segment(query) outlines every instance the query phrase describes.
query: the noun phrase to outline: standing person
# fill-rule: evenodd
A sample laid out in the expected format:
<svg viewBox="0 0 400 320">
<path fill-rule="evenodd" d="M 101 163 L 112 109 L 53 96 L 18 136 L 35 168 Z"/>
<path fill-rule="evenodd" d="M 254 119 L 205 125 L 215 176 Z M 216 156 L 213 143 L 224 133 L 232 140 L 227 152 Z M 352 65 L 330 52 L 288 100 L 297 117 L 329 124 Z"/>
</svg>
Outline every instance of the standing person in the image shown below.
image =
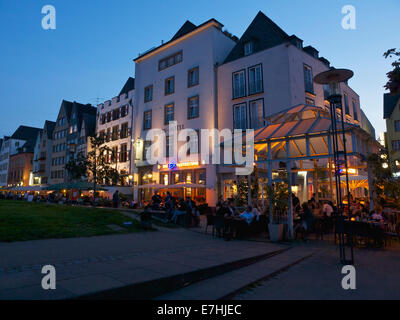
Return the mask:
<svg viewBox="0 0 400 320">
<path fill-rule="evenodd" d="M 214 225 L 216 229 L 217 235 L 219 237 L 223 236 L 223 231 L 225 226 L 224 219 L 226 213 L 227 215 L 228 211 L 228 204 L 225 200 L 217 209 L 215 219 L 215 223 Z"/>
<path fill-rule="evenodd" d="M 120 199 L 119 198 L 119 192 L 120 191 L 116 190 L 113 195 L 113 206 L 114 208 L 118 208 L 119 207 L 119 203 Z"/>
<path fill-rule="evenodd" d="M 227 209 L 224 216 L 225 233 L 225 237 L 226 241 L 230 241 L 232 239 L 234 230 L 234 223 L 235 211 L 233 207 L 233 200 L 231 199 L 229 199 Z"/>
<path fill-rule="evenodd" d="M 306 242 L 309 233 L 310 233 L 313 231 L 315 218 L 312 212 L 311 204 L 304 203 L 302 206 L 303 212 L 302 216 L 303 224 L 303 225 L 306 230 L 304 239 Z"/>
<path fill-rule="evenodd" d="M 301 208 L 300 206 L 300 202 L 299 198 L 294 194 L 296 193 L 292 193 L 292 199 L 293 209 L 295 213 L 299 213 Z"/>
</svg>

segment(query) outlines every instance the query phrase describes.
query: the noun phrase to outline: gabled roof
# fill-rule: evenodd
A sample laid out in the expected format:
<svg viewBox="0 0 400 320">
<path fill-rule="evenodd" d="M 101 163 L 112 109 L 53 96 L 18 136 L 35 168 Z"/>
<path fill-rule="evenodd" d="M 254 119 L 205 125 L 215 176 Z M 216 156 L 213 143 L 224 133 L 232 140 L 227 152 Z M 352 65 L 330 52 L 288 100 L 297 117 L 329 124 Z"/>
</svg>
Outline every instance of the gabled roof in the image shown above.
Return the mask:
<svg viewBox="0 0 400 320">
<path fill-rule="evenodd" d="M 197 30 L 209 24 L 212 24 L 219 29 L 222 30 L 223 24 L 216 20 L 216 19 L 213 18 L 199 25 L 194 27 L 193 29 L 189 28 L 189 24 L 185 23 L 178 31 L 171 40 L 162 44 L 159 46 L 150 49 L 141 54 L 136 58 L 133 60 L 136 62 L 141 59 L 158 50 L 169 45 L 180 38 Z M 180 33 L 181 29 L 183 29 L 182 32 L 181 31 Z"/>
<path fill-rule="evenodd" d="M 74 110 L 77 114 L 77 124 L 78 128 L 81 128 L 83 119 L 83 117 L 85 114 L 89 116 L 93 116 L 95 117 L 97 113 L 97 108 L 89 104 L 87 105 L 83 105 L 79 103 L 75 102 L 74 103 Z"/>
<path fill-rule="evenodd" d="M 24 126 L 20 126 L 14 133 L 11 137 L 13 139 L 20 140 L 24 140 L 26 141 L 31 140 L 35 141 L 38 133 L 43 129 L 32 127 Z"/>
<path fill-rule="evenodd" d="M 48 129 L 47 130 L 47 139 L 52 140 L 53 134 L 54 129 L 56 125 L 56 122 L 51 121 L 47 120 L 45 122 L 44 128 Z"/>
<path fill-rule="evenodd" d="M 119 94 L 119 96 L 123 94 L 128 94 L 128 92 L 135 89 L 135 79 L 131 77 L 129 77 L 124 86 L 121 90 Z"/>
<path fill-rule="evenodd" d="M 183 35 L 187 34 L 192 31 L 196 29 L 196 25 L 191 22 L 188 20 L 187 20 L 178 31 L 171 39 L 171 41 L 178 39 L 178 38 L 183 36 Z"/>
<path fill-rule="evenodd" d="M 96 115 L 95 115 L 84 113 L 82 116 L 82 123 L 86 124 L 85 125 L 85 136 L 93 136 L 95 135 L 96 119 Z M 82 129 L 82 124 L 81 127 Z"/>
<path fill-rule="evenodd" d="M 397 104 L 400 99 L 400 94 L 394 96 L 389 93 L 385 93 L 384 96 L 384 119 L 386 119 L 390 118 L 390 117 L 393 112 L 393 111 Z"/>
<path fill-rule="evenodd" d="M 254 53 L 268 49 L 276 46 L 285 42 L 289 41 L 289 35 L 285 32 L 277 25 L 263 13 L 259 11 L 255 18 L 242 36 L 239 41 L 231 51 L 227 57 L 224 63 L 230 62 L 238 59 L 244 56 L 244 46 L 248 41 L 253 41 L 254 45 Z"/>
</svg>

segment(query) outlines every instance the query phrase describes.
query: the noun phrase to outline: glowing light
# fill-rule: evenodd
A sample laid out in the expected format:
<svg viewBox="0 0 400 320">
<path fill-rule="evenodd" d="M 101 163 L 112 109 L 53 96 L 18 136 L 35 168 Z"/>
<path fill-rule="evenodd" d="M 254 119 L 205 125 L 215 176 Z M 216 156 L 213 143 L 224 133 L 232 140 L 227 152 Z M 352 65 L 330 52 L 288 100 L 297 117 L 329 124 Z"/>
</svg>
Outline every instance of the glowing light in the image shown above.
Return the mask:
<svg viewBox="0 0 400 320">
<path fill-rule="evenodd" d="M 171 163 L 163 165 L 162 166 L 163 169 L 169 169 L 171 170 L 176 168 L 180 168 L 193 167 L 199 166 L 199 162 L 197 161 L 193 161 L 195 162 L 191 162 L 175 163 Z"/>
</svg>

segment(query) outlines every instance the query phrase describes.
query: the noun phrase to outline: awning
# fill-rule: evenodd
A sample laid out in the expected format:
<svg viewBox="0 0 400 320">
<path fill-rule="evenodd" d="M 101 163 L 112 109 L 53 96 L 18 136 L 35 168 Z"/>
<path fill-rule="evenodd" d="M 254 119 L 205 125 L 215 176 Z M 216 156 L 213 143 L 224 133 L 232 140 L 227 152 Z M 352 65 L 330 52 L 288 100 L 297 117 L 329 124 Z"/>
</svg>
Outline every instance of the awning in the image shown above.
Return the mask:
<svg viewBox="0 0 400 320">
<path fill-rule="evenodd" d="M 5 187 L 1 190 L 18 191 L 22 191 L 29 192 L 40 191 L 44 189 L 40 186 L 18 186 L 16 187 L 11 187 L 9 188 Z"/>
<path fill-rule="evenodd" d="M 42 190 L 58 191 L 63 190 L 74 190 L 72 189 L 88 191 L 93 190 L 94 190 L 94 184 L 89 182 L 83 181 L 82 182 L 66 183 L 62 183 L 56 184 L 43 188 Z M 96 186 L 96 191 L 107 191 L 107 189 L 106 189 L 100 185 Z"/>
</svg>

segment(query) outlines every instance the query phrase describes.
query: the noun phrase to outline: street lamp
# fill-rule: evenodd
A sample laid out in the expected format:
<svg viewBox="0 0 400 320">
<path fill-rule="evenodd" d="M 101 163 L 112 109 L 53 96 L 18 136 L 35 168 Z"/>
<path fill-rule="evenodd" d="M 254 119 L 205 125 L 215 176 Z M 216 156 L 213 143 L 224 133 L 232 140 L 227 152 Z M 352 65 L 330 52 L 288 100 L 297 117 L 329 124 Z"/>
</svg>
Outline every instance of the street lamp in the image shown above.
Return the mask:
<svg viewBox="0 0 400 320">
<path fill-rule="evenodd" d="M 346 137 L 344 125 L 344 116 L 342 102 L 342 97 L 340 84 L 349 80 L 354 75 L 353 71 L 346 69 L 338 69 L 332 68 L 329 70 L 321 73 L 315 76 L 314 82 L 328 87 L 328 96 L 327 98 L 330 103 L 331 124 L 331 132 L 333 143 L 333 151 L 335 175 L 336 198 L 338 211 L 339 215 L 336 227 L 339 235 L 339 239 L 340 259 L 341 263 L 347 265 L 354 264 L 354 258 L 351 229 L 349 230 L 351 258 L 347 261 L 346 257 L 346 249 L 344 239 L 344 220 L 343 215 L 344 205 L 342 200 L 341 187 L 341 176 L 343 172 L 345 172 L 346 180 L 346 184 L 348 211 L 350 214 L 350 193 L 348 171 L 348 167 L 346 141 Z M 337 110 L 340 110 L 341 116 L 341 124 L 343 147 L 343 152 L 339 150 L 339 137 L 337 115 Z"/>
</svg>

